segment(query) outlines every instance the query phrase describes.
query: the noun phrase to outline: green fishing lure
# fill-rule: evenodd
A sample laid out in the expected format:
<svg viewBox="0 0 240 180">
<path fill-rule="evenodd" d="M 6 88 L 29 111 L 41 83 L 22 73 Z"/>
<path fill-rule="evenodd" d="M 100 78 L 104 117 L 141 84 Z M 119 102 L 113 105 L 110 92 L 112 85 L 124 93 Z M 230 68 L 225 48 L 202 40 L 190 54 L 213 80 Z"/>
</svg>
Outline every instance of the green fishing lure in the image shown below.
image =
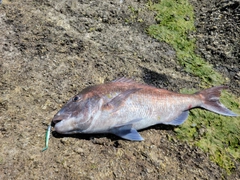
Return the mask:
<svg viewBox="0 0 240 180">
<path fill-rule="evenodd" d="M 48 145 L 50 136 L 51 129 L 51 125 L 49 125 L 46 132 L 45 143 L 45 148 L 42 149 L 42 152 L 48 149 Z"/>
</svg>

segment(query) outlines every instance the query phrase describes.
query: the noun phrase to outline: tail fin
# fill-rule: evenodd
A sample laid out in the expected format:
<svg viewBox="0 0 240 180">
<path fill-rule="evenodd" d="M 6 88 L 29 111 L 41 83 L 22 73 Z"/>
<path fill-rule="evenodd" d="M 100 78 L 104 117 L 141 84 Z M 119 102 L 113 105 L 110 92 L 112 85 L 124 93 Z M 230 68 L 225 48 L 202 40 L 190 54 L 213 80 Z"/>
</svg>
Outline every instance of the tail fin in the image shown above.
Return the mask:
<svg viewBox="0 0 240 180">
<path fill-rule="evenodd" d="M 200 107 L 204 108 L 208 110 L 222 115 L 229 116 L 238 116 L 238 115 L 234 113 L 225 107 L 219 100 L 219 98 L 221 94 L 221 90 L 223 89 L 227 89 L 229 87 L 225 86 L 217 86 L 219 87 L 215 87 L 204 90 L 196 93 L 197 95 L 198 93 L 203 100 L 203 103 Z"/>
</svg>

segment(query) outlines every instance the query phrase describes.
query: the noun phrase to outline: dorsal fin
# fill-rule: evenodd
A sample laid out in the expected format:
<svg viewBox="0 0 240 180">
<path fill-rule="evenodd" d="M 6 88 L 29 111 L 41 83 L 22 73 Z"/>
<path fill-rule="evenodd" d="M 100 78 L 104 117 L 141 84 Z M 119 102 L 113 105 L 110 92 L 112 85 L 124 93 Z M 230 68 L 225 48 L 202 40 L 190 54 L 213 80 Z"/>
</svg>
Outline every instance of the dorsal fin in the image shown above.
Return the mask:
<svg viewBox="0 0 240 180">
<path fill-rule="evenodd" d="M 113 82 L 119 82 L 132 83 L 138 83 L 132 79 L 124 77 L 120 77 L 122 78 L 118 78 L 112 81 Z"/>
</svg>

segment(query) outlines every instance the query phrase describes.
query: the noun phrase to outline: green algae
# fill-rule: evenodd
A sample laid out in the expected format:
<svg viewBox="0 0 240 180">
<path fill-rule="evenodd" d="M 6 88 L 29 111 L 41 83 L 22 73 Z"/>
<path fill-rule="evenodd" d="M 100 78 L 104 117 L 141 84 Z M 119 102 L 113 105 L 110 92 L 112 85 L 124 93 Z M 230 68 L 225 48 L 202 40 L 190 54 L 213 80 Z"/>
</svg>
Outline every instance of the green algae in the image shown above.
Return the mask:
<svg viewBox="0 0 240 180">
<path fill-rule="evenodd" d="M 176 52 L 177 57 L 180 64 L 185 67 L 186 71 L 196 76 L 200 77 L 205 84 L 212 85 L 222 84 L 224 82 L 224 78 L 217 72 L 213 70 L 212 65 L 205 61 L 194 52 L 195 48 L 195 42 L 196 40 L 192 37 L 190 35 L 191 32 L 195 31 L 194 20 L 194 14 L 193 7 L 189 4 L 187 0 L 178 0 L 180 1 L 172 0 L 162 0 L 160 3 L 151 5 L 149 7 L 157 12 L 156 21 L 159 23 L 151 25 L 148 29 L 148 34 L 157 39 L 165 42 L 173 46 Z"/>
<path fill-rule="evenodd" d="M 178 61 L 186 69 L 184 70 L 200 78 L 202 87 L 207 87 L 224 83 L 224 77 L 213 69 L 212 65 L 207 62 L 195 53 L 195 40 L 190 34 L 195 31 L 194 22 L 194 13 L 193 8 L 187 0 L 161 0 L 159 3 L 153 4 L 149 1 L 149 7 L 157 13 L 156 19 L 157 23 L 150 26 L 147 30 L 149 35 L 161 41 L 163 41 L 169 44 L 175 49 Z M 210 155 L 210 159 L 215 162 L 229 173 L 236 168 L 235 161 L 240 162 L 240 117 L 229 117 L 223 116 L 201 109 L 192 109 L 188 120 L 182 125 L 176 128 L 175 131 L 178 138 L 191 144 L 199 147 Z M 221 101 L 224 105 L 236 113 L 240 115 L 240 99 L 236 97 L 232 94 L 225 91 L 222 94 Z M 183 89 L 181 93 L 192 93 L 194 90 Z"/>
<path fill-rule="evenodd" d="M 240 117 L 229 117 L 216 114 L 209 111 L 198 108 L 191 110 L 188 120 L 184 124 L 174 129 L 177 134 L 177 137 L 184 141 L 186 141 L 191 144 L 195 145 L 199 147 L 210 154 L 210 159 L 215 162 L 229 173 L 236 168 L 235 161 L 240 161 L 240 150 L 239 146 L 240 142 Z M 222 94 L 221 101 L 224 105 L 236 113 L 240 115 L 240 109 L 239 111 L 240 103 L 240 99 L 239 99 L 230 93 L 224 91 Z M 184 89 L 180 92 L 185 93 L 191 93 L 194 91 Z"/>
</svg>

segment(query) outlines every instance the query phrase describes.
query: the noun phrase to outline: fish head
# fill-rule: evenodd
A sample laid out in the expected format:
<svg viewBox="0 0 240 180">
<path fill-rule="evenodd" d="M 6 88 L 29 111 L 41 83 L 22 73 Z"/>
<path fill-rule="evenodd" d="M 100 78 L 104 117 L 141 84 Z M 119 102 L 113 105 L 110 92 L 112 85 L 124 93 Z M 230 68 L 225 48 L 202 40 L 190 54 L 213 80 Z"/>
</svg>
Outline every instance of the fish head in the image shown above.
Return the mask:
<svg viewBox="0 0 240 180">
<path fill-rule="evenodd" d="M 57 113 L 53 118 L 52 120 L 52 124 L 54 127 L 56 132 L 63 134 L 68 134 L 81 133 L 85 130 L 90 126 L 92 121 L 91 121 L 94 116 L 94 114 L 98 108 L 97 104 L 99 104 L 99 98 L 95 97 L 90 97 L 85 94 L 78 94 L 69 100 Z"/>
</svg>

